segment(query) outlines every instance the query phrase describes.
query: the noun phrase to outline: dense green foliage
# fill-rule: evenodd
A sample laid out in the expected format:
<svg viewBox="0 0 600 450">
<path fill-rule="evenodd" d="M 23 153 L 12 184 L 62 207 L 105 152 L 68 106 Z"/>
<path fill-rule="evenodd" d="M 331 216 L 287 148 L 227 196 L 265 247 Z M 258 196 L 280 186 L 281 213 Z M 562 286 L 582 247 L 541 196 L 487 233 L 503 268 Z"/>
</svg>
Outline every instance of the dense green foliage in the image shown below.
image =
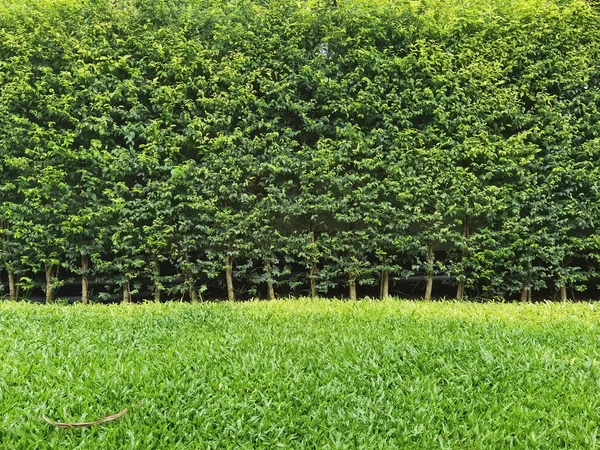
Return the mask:
<svg viewBox="0 0 600 450">
<path fill-rule="evenodd" d="M 487 1 L 243 0 L 1 0 L 0 15 L 0 267 L 14 299 L 21 290 L 43 285 L 49 302 L 62 282 L 81 274 L 84 302 L 88 297 L 88 276 L 122 290 L 124 301 L 149 286 L 156 297 L 200 299 L 211 280 L 219 280 L 233 300 L 236 290 L 273 297 L 277 291 L 319 294 L 346 286 L 354 299 L 357 286 L 381 284 L 382 297 L 389 293 L 389 280 L 418 274 L 427 278 L 426 298 L 430 297 L 434 274 L 453 277 L 459 293 L 502 298 L 520 293 L 524 301 L 535 291 L 568 293 L 597 285 L 600 248 L 600 16 L 598 6 L 581 1 Z"/>
<path fill-rule="evenodd" d="M 188 304 L 180 303 L 115 306 L 66 307 L 0 303 L 0 353 L 0 447 L 4 449 L 186 449 L 195 448 L 400 449 L 464 448 L 475 449 L 591 449 L 599 447 L 600 315 L 595 304 L 499 304 L 398 302 L 335 302 L 307 301 Z M 43 422 L 41 415 L 67 422 L 91 421 L 127 408 L 131 410 L 118 421 L 88 429 L 58 430 Z"/>
</svg>

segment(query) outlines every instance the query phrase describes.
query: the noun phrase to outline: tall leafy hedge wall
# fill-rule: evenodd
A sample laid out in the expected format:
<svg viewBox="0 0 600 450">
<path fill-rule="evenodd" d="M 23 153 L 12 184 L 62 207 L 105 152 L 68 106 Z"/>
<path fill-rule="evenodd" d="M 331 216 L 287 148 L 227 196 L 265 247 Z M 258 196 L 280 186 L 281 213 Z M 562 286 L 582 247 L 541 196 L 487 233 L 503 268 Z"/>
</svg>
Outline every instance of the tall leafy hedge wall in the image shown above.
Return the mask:
<svg viewBox="0 0 600 450">
<path fill-rule="evenodd" d="M 317 294 L 341 287 L 354 299 L 365 285 L 379 285 L 381 296 L 389 295 L 391 282 L 412 275 L 425 275 L 424 295 L 430 298 L 434 273 L 455 279 L 458 295 L 527 299 L 540 288 L 567 295 L 597 284 L 600 244 L 600 9 L 583 1 L 471 0 L 467 1 L 322 0 L 0 0 L 0 265 L 10 298 L 38 284 L 51 302 L 64 279 L 82 276 L 83 301 L 88 301 L 88 278 L 117 286 L 126 302 L 147 283 L 158 297 L 201 299 L 207 284 L 218 279 L 230 299 L 242 291 L 273 298 L 279 290 Z"/>
</svg>

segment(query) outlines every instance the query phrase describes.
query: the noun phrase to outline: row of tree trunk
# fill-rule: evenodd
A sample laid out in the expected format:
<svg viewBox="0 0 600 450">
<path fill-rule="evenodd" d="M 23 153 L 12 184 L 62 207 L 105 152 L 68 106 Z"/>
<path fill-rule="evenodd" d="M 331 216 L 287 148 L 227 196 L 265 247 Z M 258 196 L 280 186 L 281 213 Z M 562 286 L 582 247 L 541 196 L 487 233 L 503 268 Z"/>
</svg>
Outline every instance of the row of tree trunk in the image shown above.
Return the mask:
<svg viewBox="0 0 600 450">
<path fill-rule="evenodd" d="M 58 275 L 58 266 L 48 264 L 45 271 L 46 277 L 46 303 L 53 303 L 55 289 L 54 280 Z M 233 281 L 232 257 L 228 255 L 225 259 L 225 270 L 228 300 L 235 301 L 236 299 Z M 82 257 L 82 264 L 83 273 L 81 282 L 82 286 L 82 303 L 87 304 L 89 300 L 89 285 L 87 275 L 89 264 L 87 257 Z M 19 277 L 10 271 L 8 275 L 9 293 L 9 300 L 16 301 L 19 297 Z M 380 285 L 380 298 L 385 299 L 389 297 L 390 272 L 386 270 L 381 272 Z M 312 298 L 318 298 L 316 275 L 318 269 L 314 263 L 310 271 L 310 294 Z M 348 276 L 349 300 L 357 300 L 357 285 L 356 276 L 350 272 Z M 276 298 L 273 279 L 271 277 L 270 268 L 267 264 L 265 268 L 267 272 L 267 298 L 272 301 Z M 130 281 L 126 280 L 122 286 L 122 303 L 130 303 L 132 299 Z M 433 272 L 429 271 L 426 277 L 426 287 L 424 300 L 430 301 L 433 287 Z M 188 294 L 191 301 L 196 302 L 200 301 L 194 280 L 188 280 Z M 531 301 L 531 287 L 524 282 L 520 298 L 521 302 Z M 463 299 L 465 286 L 463 281 L 458 281 L 456 299 Z M 560 291 L 561 301 L 565 302 L 569 300 L 567 286 L 561 286 Z M 154 300 L 160 300 L 160 289 L 154 287 Z M 570 297 L 575 300 L 573 290 Z"/>
<path fill-rule="evenodd" d="M 433 249 L 433 242 L 428 242 L 426 258 L 427 265 L 426 276 L 426 286 L 424 300 L 431 301 L 433 285 L 433 265 L 435 261 Z M 58 266 L 47 262 L 45 266 L 46 286 L 46 303 L 52 303 L 54 299 L 55 285 L 54 281 L 58 276 Z M 228 301 L 236 301 L 233 279 L 233 257 L 229 255 L 224 258 L 227 293 Z M 87 255 L 82 255 L 81 262 L 82 277 L 81 281 L 82 289 L 82 303 L 87 304 L 89 300 L 89 285 L 87 275 L 89 268 L 89 259 Z M 18 276 L 8 269 L 9 299 L 15 302 L 19 297 Z M 267 278 L 267 298 L 273 301 L 276 297 L 270 262 L 265 261 L 265 271 Z M 385 270 L 381 272 L 380 285 L 380 299 L 389 298 L 390 272 Z M 315 263 L 311 266 L 309 275 L 310 285 L 310 294 L 312 298 L 318 297 L 317 282 L 317 264 Z M 357 300 L 357 282 L 355 273 L 348 273 L 349 300 Z M 195 283 L 192 277 L 188 278 L 188 294 L 192 302 L 198 302 L 199 298 Z M 129 303 L 132 299 L 130 281 L 126 280 L 122 287 L 122 303 Z M 528 283 L 524 282 L 520 298 L 521 302 L 531 301 L 531 288 Z M 457 286 L 456 299 L 463 299 L 465 291 L 465 283 L 461 279 Z M 566 286 L 561 286 L 560 291 L 561 301 L 566 302 L 569 298 Z M 155 285 L 153 292 L 155 300 L 160 300 L 160 287 Z M 468 228 L 465 224 L 464 236 L 468 238 Z M 575 292 L 571 291 L 573 301 Z"/>
</svg>

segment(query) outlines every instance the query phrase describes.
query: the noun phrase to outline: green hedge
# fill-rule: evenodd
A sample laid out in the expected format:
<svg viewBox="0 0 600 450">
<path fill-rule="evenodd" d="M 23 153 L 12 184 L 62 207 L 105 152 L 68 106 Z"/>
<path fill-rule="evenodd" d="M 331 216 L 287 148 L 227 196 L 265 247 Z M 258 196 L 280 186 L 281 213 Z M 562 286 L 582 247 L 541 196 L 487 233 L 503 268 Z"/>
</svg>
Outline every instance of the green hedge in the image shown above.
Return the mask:
<svg viewBox="0 0 600 450">
<path fill-rule="evenodd" d="M 148 280 L 156 295 L 185 296 L 197 301 L 211 279 L 222 280 L 230 298 L 242 289 L 273 298 L 279 286 L 304 287 L 314 295 L 345 285 L 354 299 L 357 285 L 379 284 L 385 297 L 391 280 L 419 273 L 427 278 L 425 297 L 430 298 L 433 273 L 456 279 L 457 294 L 495 298 L 519 296 L 526 301 L 537 290 L 560 292 L 562 296 L 597 284 L 600 241 L 600 13 L 596 5 L 580 1 L 473 0 L 469 2 L 354 0 L 323 1 L 129 0 L 1 0 L 0 9 L 0 262 L 8 275 L 12 299 L 20 288 L 43 285 L 49 302 L 68 273 L 82 275 L 85 302 L 88 276 L 121 286 L 125 302 Z"/>
</svg>

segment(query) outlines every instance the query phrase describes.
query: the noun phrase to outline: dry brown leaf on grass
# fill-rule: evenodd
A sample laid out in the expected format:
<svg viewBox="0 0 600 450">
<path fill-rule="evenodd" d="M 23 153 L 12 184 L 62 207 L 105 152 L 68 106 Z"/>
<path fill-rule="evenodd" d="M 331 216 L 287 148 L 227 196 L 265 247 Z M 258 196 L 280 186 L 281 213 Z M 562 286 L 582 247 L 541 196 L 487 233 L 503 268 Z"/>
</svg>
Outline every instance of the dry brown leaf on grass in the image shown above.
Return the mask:
<svg viewBox="0 0 600 450">
<path fill-rule="evenodd" d="M 59 422 L 55 422 L 50 419 L 44 414 L 42 414 L 43 419 L 49 424 L 64 429 L 72 428 L 87 427 L 96 425 L 116 420 L 118 419 L 128 412 L 128 408 L 126 408 L 120 412 L 113 415 L 110 415 L 96 421 L 92 422 L 69 423 Z"/>
</svg>

